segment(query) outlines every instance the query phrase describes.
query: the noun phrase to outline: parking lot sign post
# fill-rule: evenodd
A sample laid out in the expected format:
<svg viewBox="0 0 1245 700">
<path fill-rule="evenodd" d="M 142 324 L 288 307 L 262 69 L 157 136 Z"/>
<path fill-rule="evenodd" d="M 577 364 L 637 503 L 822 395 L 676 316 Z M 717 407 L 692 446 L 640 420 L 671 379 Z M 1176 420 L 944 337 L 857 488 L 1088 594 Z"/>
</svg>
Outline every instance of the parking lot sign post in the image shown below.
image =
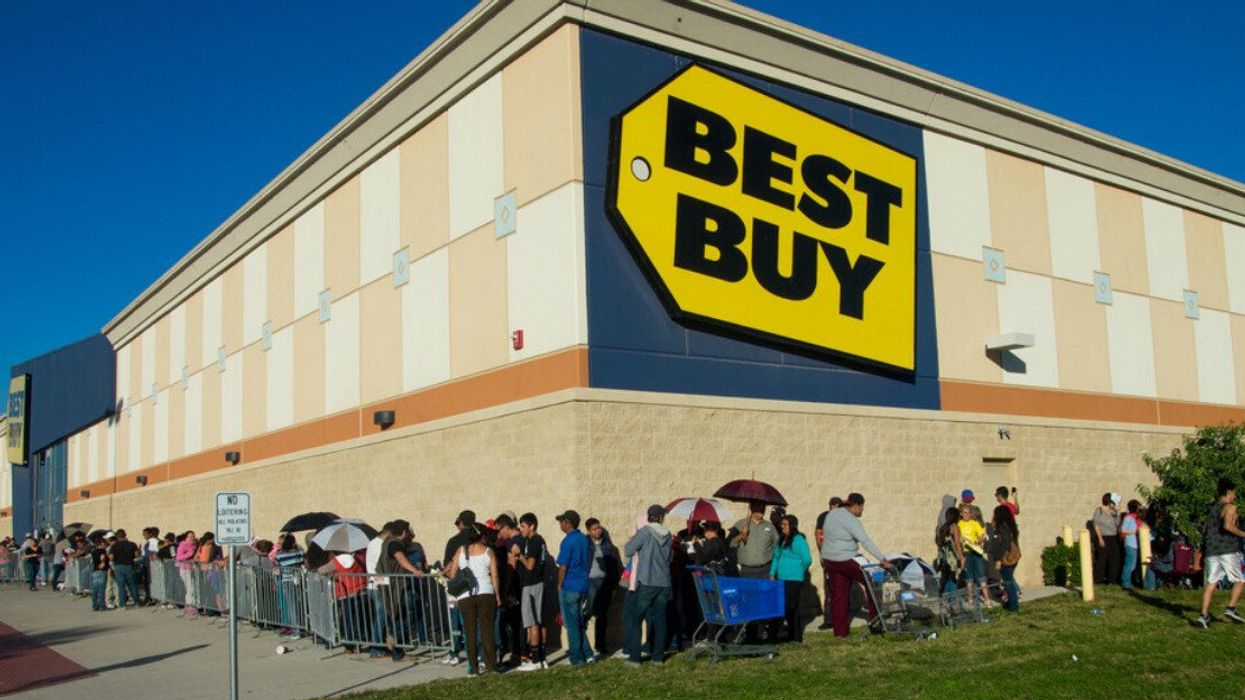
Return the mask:
<svg viewBox="0 0 1245 700">
<path fill-rule="evenodd" d="M 249 543 L 251 538 L 251 509 L 249 493 L 224 492 L 216 495 L 215 517 L 217 537 L 217 542 L 228 547 L 229 653 L 230 699 L 237 700 L 238 695 L 237 611 L 236 606 L 236 578 L 235 545 Z"/>
</svg>

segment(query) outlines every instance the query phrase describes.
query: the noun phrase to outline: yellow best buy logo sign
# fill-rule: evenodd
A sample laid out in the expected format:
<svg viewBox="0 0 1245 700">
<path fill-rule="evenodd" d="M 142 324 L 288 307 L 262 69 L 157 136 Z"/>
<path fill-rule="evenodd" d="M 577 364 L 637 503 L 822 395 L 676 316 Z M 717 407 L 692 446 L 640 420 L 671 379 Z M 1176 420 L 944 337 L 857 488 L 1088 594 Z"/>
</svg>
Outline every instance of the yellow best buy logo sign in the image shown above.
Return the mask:
<svg viewBox="0 0 1245 700">
<path fill-rule="evenodd" d="M 914 370 L 916 218 L 916 161 L 912 157 L 702 67 L 692 65 L 615 118 L 609 192 L 611 217 L 671 311 L 678 318 L 710 323 L 788 345 L 846 355 L 903 370 Z"/>
</svg>

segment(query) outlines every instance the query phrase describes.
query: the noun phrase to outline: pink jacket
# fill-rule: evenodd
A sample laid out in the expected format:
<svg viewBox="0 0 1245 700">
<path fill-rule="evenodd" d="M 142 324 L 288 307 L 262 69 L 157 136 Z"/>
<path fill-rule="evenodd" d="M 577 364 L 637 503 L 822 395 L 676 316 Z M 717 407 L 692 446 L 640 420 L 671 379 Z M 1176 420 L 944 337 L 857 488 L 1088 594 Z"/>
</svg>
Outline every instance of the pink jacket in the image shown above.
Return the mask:
<svg viewBox="0 0 1245 700">
<path fill-rule="evenodd" d="M 193 561 L 197 548 L 197 543 L 186 537 L 178 544 L 175 556 L 182 568 L 191 568 L 193 565 Z"/>
</svg>

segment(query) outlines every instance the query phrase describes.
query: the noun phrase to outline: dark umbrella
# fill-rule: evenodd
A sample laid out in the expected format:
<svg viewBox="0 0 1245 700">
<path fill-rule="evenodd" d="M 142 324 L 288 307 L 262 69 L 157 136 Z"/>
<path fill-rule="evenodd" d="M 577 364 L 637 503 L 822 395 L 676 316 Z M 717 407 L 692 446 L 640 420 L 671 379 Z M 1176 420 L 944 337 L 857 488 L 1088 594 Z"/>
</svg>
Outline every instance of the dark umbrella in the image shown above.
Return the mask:
<svg viewBox="0 0 1245 700">
<path fill-rule="evenodd" d="M 65 525 L 62 529 L 62 535 L 66 537 L 72 536 L 76 532 L 80 532 L 85 533 L 91 530 L 92 524 L 83 522 L 75 522 Z"/>
<path fill-rule="evenodd" d="M 98 529 L 94 531 L 87 535 L 87 539 L 93 541 L 103 538 L 107 531 L 103 529 Z"/>
<path fill-rule="evenodd" d="M 765 504 L 786 506 L 788 502 L 776 488 L 767 483 L 753 479 L 744 479 L 730 482 L 719 488 L 713 495 L 717 497 L 738 502 L 760 502 Z"/>
<path fill-rule="evenodd" d="M 309 530 L 319 530 L 335 522 L 341 517 L 331 512 L 310 512 L 295 516 L 285 523 L 278 531 L 283 532 L 295 532 Z"/>
</svg>

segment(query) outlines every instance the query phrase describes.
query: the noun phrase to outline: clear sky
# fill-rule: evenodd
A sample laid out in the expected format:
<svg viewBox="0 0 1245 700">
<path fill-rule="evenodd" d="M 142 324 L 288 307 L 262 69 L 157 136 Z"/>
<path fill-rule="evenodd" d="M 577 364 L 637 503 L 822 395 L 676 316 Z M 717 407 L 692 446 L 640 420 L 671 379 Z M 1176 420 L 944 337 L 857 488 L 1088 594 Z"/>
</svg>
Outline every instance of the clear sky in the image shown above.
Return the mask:
<svg viewBox="0 0 1245 700">
<path fill-rule="evenodd" d="M 145 1 L 0 0 L 0 227 L 6 291 L 0 337 L 0 368 L 95 333 L 122 308 L 471 7 L 469 0 L 331 2 L 326 0 L 183 3 Z M 747 5 L 1245 182 L 1245 138 L 1240 134 L 1245 101 L 1245 4 L 1229 0 L 1131 0 L 1126 4 L 1056 0 L 1036 4 L 990 0 L 897 0 L 887 3 L 854 3 L 825 0 L 747 0 Z"/>
</svg>

